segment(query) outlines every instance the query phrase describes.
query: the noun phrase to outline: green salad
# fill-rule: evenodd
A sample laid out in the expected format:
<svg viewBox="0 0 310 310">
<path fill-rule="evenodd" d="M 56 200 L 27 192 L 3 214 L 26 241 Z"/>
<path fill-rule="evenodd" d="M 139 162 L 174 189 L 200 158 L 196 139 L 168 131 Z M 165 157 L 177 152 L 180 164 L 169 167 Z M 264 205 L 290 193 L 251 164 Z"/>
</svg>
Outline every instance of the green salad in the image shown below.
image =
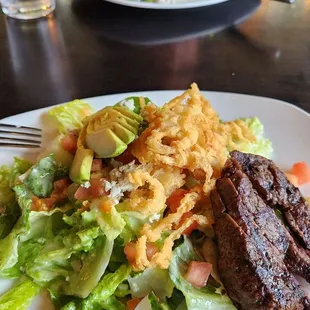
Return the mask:
<svg viewBox="0 0 310 310">
<path fill-rule="evenodd" d="M 83 101 L 77 100 L 51 109 L 47 114 L 50 126 L 56 129 L 57 134 L 52 141 L 39 155 L 36 161 L 31 163 L 21 158 L 15 158 L 12 167 L 2 166 L 0 172 L 0 278 L 14 280 L 11 288 L 0 297 L 0 310 L 27 309 L 38 295 L 47 292 L 55 309 L 72 310 L 79 309 L 134 310 L 160 310 L 177 309 L 202 310 L 235 309 L 221 284 L 216 265 L 216 243 L 212 231 L 212 211 L 206 199 L 208 189 L 205 184 L 214 178 L 205 171 L 203 165 L 192 168 L 192 155 L 184 148 L 193 149 L 196 144 L 189 146 L 186 139 L 182 145 L 187 163 L 182 163 L 172 152 L 167 158 L 158 153 L 161 148 L 165 151 L 177 144 L 181 131 L 165 135 L 161 133 L 161 120 L 168 115 L 173 124 L 182 124 L 184 116 L 191 115 L 193 90 L 189 90 L 172 105 L 167 104 L 162 108 L 156 107 L 148 97 L 130 97 L 94 113 L 92 107 Z M 263 126 L 257 118 L 237 120 L 230 128 L 235 128 L 238 135 L 232 132 L 228 144 L 218 135 L 221 144 L 217 144 L 223 157 L 227 158 L 232 144 L 240 150 L 270 156 L 272 152 L 271 143 L 263 137 Z M 226 124 L 204 108 L 194 115 L 206 121 L 210 118 L 221 129 Z M 153 133 L 160 136 L 160 145 L 143 150 L 151 140 Z M 217 172 L 223 163 L 219 161 L 209 166 Z M 201 107 L 211 108 L 204 99 L 200 99 Z M 239 134 L 240 130 L 247 131 L 248 136 Z M 173 162 L 163 160 L 173 158 Z M 225 137 L 230 135 L 226 129 Z"/>
</svg>

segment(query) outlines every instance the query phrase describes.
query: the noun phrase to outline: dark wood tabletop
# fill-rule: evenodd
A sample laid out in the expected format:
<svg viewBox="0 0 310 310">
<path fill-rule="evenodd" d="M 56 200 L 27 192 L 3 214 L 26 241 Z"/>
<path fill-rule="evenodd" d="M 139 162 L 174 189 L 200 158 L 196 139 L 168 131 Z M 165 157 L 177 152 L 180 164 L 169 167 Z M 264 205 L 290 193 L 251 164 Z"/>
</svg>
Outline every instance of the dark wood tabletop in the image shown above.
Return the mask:
<svg viewBox="0 0 310 310">
<path fill-rule="evenodd" d="M 221 4 L 198 9 L 169 11 L 133 9 L 108 3 L 103 0 L 58 0 L 54 16 L 30 22 L 24 22 L 7 18 L 0 12 L 0 118 L 18 113 L 75 99 L 128 91 L 171 89 L 185 89 L 194 81 L 204 90 L 244 93 L 281 99 L 301 107 L 310 112 L 310 0 L 296 0 L 296 4 L 288 4 L 272 0 L 230 0 Z"/>
</svg>

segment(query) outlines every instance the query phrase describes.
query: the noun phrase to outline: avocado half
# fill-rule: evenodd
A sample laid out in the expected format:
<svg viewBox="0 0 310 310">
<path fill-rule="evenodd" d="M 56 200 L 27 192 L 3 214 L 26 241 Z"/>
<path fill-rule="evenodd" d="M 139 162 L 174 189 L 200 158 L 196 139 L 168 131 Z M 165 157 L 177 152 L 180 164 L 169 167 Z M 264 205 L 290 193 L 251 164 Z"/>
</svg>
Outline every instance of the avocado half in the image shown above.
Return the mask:
<svg viewBox="0 0 310 310">
<path fill-rule="evenodd" d="M 140 126 L 143 120 L 141 116 L 137 114 L 125 107 L 117 106 L 113 107 L 107 107 L 88 117 L 84 122 L 84 127 L 79 138 L 79 146 L 84 145 L 85 148 L 93 150 L 95 152 L 95 156 L 99 158 L 111 158 L 119 155 L 125 151 L 127 147 L 135 138 L 138 132 Z"/>
</svg>

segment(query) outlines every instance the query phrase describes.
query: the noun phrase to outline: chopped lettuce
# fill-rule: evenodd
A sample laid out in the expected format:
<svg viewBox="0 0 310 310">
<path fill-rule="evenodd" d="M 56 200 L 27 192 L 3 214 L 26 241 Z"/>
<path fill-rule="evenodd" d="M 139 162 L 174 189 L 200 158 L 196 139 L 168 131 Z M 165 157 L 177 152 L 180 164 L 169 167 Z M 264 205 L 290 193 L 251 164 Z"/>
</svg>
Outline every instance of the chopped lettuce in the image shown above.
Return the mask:
<svg viewBox="0 0 310 310">
<path fill-rule="evenodd" d="M 41 233 L 40 235 L 35 234 L 30 231 L 31 238 L 22 243 L 19 248 L 20 265 L 24 270 L 26 274 L 32 278 L 38 283 L 49 288 L 54 291 L 69 295 L 74 295 L 83 298 L 87 297 L 96 285 L 104 273 L 109 262 L 113 247 L 113 241 L 108 241 L 102 234 L 99 227 L 90 226 L 81 220 L 78 226 L 70 227 L 66 227 L 62 229 L 60 223 L 53 223 L 53 215 L 47 223 L 40 229 Z M 35 215 L 43 212 L 31 212 L 30 217 Z M 64 221 L 61 225 L 67 225 Z M 35 230 L 35 224 L 31 227 Z M 37 224 L 38 220 L 33 223 Z"/>
<path fill-rule="evenodd" d="M 99 309 L 108 310 L 125 310 L 126 308 L 126 307 L 123 303 L 113 296 L 110 296 L 110 297 L 100 303 Z M 86 309 L 84 310 L 89 310 L 87 309 Z"/>
<path fill-rule="evenodd" d="M 184 276 L 191 261 L 199 261 L 200 257 L 196 253 L 190 241 L 186 237 L 183 243 L 174 249 L 173 253 L 173 257 L 169 269 L 170 278 L 174 283 L 177 289 L 181 291 L 184 295 L 188 309 L 195 310 L 230 310 L 235 309 L 231 301 L 227 296 L 223 295 L 215 288 L 208 284 L 205 288 L 198 289 L 185 280 Z"/>
<path fill-rule="evenodd" d="M 149 223 L 150 224 L 162 218 L 162 214 L 158 213 L 153 215 L 149 217 L 146 217 L 137 212 L 133 211 L 123 211 L 123 204 L 120 204 L 115 207 L 117 208 L 126 224 L 120 236 L 124 240 L 124 244 L 126 244 L 132 240 L 132 239 L 136 239 L 139 235 L 139 233 L 144 225 L 145 224 Z"/>
<path fill-rule="evenodd" d="M 131 294 L 131 292 L 128 284 L 126 283 L 121 283 L 117 288 L 114 293 L 115 296 L 120 298 L 124 298 L 126 296 Z"/>
<path fill-rule="evenodd" d="M 3 277 L 13 278 L 19 275 L 18 269 L 14 268 L 14 266 L 18 261 L 18 248 L 20 236 L 27 233 L 28 226 L 28 221 L 31 203 L 31 194 L 24 185 L 19 185 L 14 187 L 15 192 L 17 197 L 18 203 L 22 211 L 22 214 L 14 226 L 12 230 L 5 238 L 0 241 L 0 249 L 1 247 L 0 256 L 0 276 Z"/>
<path fill-rule="evenodd" d="M 141 300 L 139 304 L 136 306 L 135 310 L 170 310 L 170 308 L 168 304 L 164 302 L 158 300 L 157 296 L 152 292 L 151 292 Z"/>
<path fill-rule="evenodd" d="M 36 296 L 39 295 L 41 288 L 32 281 L 28 279 L 23 282 L 10 290 L 0 297 L 0 310 L 26 310 Z"/>
<path fill-rule="evenodd" d="M 93 249 L 89 251 L 87 255 L 81 254 L 80 260 L 82 267 L 80 270 L 77 270 L 66 279 L 69 283 L 68 288 L 64 290 L 66 294 L 79 296 L 79 297 L 83 298 L 87 297 L 96 285 L 104 273 L 107 267 L 111 254 L 113 247 L 113 241 L 108 241 L 105 237 L 101 236 L 94 242 Z"/>
<path fill-rule="evenodd" d="M 123 264 L 120 268 L 113 273 L 109 273 L 105 275 L 92 292 L 89 297 L 82 301 L 82 309 L 94 309 L 95 305 L 100 305 L 104 307 L 109 300 L 114 294 L 119 285 L 125 280 L 127 279 L 131 271 L 131 267 L 127 265 Z"/>
<path fill-rule="evenodd" d="M 141 298 L 145 296 L 152 291 L 160 298 L 163 299 L 166 297 L 171 297 L 174 287 L 174 285 L 169 276 L 168 270 L 158 268 L 157 266 L 153 268 L 146 268 L 143 272 L 136 275 L 128 278 L 129 286 L 130 284 L 131 293 L 134 298 Z"/>
<path fill-rule="evenodd" d="M 101 231 L 100 227 L 89 220 L 87 216 L 83 217 L 79 211 L 70 216 L 63 216 L 62 212 L 66 210 L 57 208 L 49 212 L 42 212 L 31 211 L 32 193 L 25 185 L 18 185 L 14 187 L 22 211 L 22 214 L 10 234 L 4 239 L 0 241 L 0 276 L 13 277 L 19 276 L 22 270 L 37 283 L 54 291 L 83 298 L 87 297 L 96 285 L 104 273 L 110 260 L 113 247 L 113 241 L 108 241 Z M 73 228 L 70 224 L 74 224 Z"/>
<path fill-rule="evenodd" d="M 252 117 L 254 118 L 244 118 L 240 119 L 243 120 L 256 138 L 257 141 L 253 143 L 247 143 L 243 142 L 237 143 L 238 145 L 238 150 L 242 152 L 255 154 L 263 156 L 267 158 L 269 158 L 272 156 L 273 150 L 271 141 L 266 138 L 264 138 L 264 127 L 263 125 L 257 117 Z"/>
<path fill-rule="evenodd" d="M 65 134 L 69 131 L 82 129 L 83 124 L 82 122 L 84 118 L 93 113 L 92 107 L 88 104 L 80 100 L 75 100 L 53 108 L 48 112 L 48 114 L 57 128 L 58 128 L 61 133 Z"/>
<path fill-rule="evenodd" d="M 12 229 L 18 219 L 20 215 L 20 208 L 16 200 L 15 194 L 11 187 L 14 186 L 16 178 L 20 175 L 26 172 L 29 168 L 31 164 L 23 159 L 14 158 L 14 164 L 12 168 L 9 168 L 3 165 L 0 169 L 0 239 L 2 239 L 8 235 Z"/>
<path fill-rule="evenodd" d="M 9 168 L 3 165 L 0 169 L 0 215 L 2 210 L 1 209 L 4 207 L 9 203 L 13 202 L 15 197 L 15 196 L 10 186 L 10 181 L 12 173 L 12 169 Z"/>
<path fill-rule="evenodd" d="M 35 165 L 31 169 L 24 181 L 24 184 L 32 191 L 35 196 L 40 197 L 49 197 L 53 189 L 53 183 L 55 176 L 57 168 L 56 162 L 53 155 L 51 155 L 42 159 Z"/>
<path fill-rule="evenodd" d="M 126 224 L 124 220 L 120 214 L 113 205 L 110 212 L 109 213 L 103 212 L 99 210 L 100 199 L 96 199 L 91 203 L 90 207 L 91 211 L 89 212 L 97 222 L 108 239 L 109 240 L 114 240 L 120 235 L 124 228 Z"/>
<path fill-rule="evenodd" d="M 74 301 L 70 301 L 70 302 L 66 304 L 66 305 L 61 308 L 61 310 L 76 310 L 78 309 L 76 303 Z"/>
</svg>

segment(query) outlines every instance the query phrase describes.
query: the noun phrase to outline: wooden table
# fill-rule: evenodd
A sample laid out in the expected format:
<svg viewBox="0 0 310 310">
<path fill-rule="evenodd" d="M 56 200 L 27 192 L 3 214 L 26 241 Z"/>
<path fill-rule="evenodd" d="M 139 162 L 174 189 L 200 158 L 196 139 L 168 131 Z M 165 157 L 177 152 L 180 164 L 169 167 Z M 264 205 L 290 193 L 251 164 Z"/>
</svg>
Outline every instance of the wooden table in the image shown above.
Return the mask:
<svg viewBox="0 0 310 310">
<path fill-rule="evenodd" d="M 243 93 L 276 98 L 288 101 L 310 111 L 310 0 L 298 0 L 292 5 L 274 1 L 263 0 L 260 6 L 259 0 L 231 0 L 216 6 L 185 11 L 150 11 L 123 7 L 107 3 L 101 0 L 59 0 L 53 17 L 30 22 L 22 22 L 0 15 L 0 117 L 6 116 L 75 99 L 119 92 L 166 89 L 185 89 L 195 80 L 201 89 L 208 90 Z"/>
</svg>

